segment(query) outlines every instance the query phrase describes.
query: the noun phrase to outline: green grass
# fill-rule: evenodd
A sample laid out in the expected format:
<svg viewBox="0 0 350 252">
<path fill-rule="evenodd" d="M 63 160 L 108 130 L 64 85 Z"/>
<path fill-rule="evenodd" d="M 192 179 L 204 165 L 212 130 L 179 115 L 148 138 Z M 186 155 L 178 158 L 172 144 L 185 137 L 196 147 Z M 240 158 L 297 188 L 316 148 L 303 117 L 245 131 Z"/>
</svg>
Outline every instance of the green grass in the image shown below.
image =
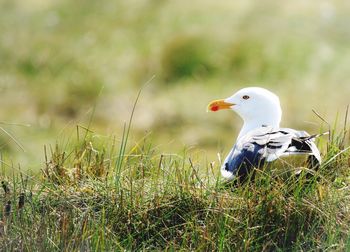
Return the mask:
<svg viewBox="0 0 350 252">
<path fill-rule="evenodd" d="M 32 128 L 7 126 L 6 128 L 19 138 L 26 149 L 26 153 L 19 152 L 11 141 L 1 141 L 15 160 L 30 170 L 39 170 L 43 160 L 38 154 L 44 145 L 60 137 L 62 130 L 76 124 L 87 124 L 92 106 L 97 103 L 92 129 L 108 136 L 123 131 L 123 123 L 131 108 L 131 102 L 140 85 L 154 75 L 155 79 L 145 91 L 136 112 L 133 141 L 138 141 L 147 131 L 155 146 L 161 145 L 164 152 L 177 152 L 185 146 L 199 146 L 208 152 L 209 159 L 215 159 L 217 150 L 230 148 L 240 125 L 238 119 L 231 119 L 230 113 L 210 114 L 205 113 L 207 103 L 213 99 L 227 97 L 242 87 L 256 85 L 271 89 L 280 96 L 283 107 L 283 125 L 315 133 L 319 130 L 321 122 L 313 115 L 312 108 L 316 110 L 329 121 L 334 121 L 336 112 L 343 111 L 348 103 L 348 67 L 350 58 L 348 25 L 350 15 L 347 3 L 339 1 L 335 3 L 291 3 L 287 5 L 276 0 L 271 0 L 263 4 L 258 1 L 222 1 L 196 0 L 190 7 L 186 0 L 170 1 L 144 0 L 122 1 L 101 0 L 98 4 L 91 0 L 77 1 L 29 0 L 25 3 L 17 0 L 2 0 L 0 4 L 0 27 L 2 34 L 0 41 L 0 108 L 1 121 L 30 124 Z"/>
<path fill-rule="evenodd" d="M 315 3 L 247 0 L 227 1 L 193 0 L 190 6 L 186 0 L 169 1 L 147 0 L 114 1 L 106 0 L 48 1 L 38 0 L 2 0 L 0 4 L 0 108 L 1 127 L 11 134 L 0 133 L 1 179 L 10 190 L 0 190 L 1 208 L 0 241 L 2 250 L 67 250 L 217 250 L 224 251 L 251 250 L 260 251 L 283 250 L 297 251 L 314 250 L 349 250 L 349 153 L 346 149 L 350 138 L 339 122 L 348 103 L 350 54 L 348 25 L 350 14 L 349 4 L 341 1 Z M 269 88 L 280 96 L 283 109 L 283 126 L 304 130 L 312 134 L 328 130 L 328 121 L 334 130 L 328 142 L 319 140 L 325 163 L 310 182 L 291 176 L 296 167 L 281 162 L 256 173 L 255 180 L 234 189 L 220 180 L 217 153 L 224 155 L 232 145 L 240 125 L 240 120 L 229 112 L 209 114 L 204 111 L 210 100 L 227 97 L 242 87 L 253 85 Z M 139 85 L 156 75 L 143 91 L 131 122 L 127 123 Z M 314 115 L 312 109 L 321 115 L 325 122 Z"/>
<path fill-rule="evenodd" d="M 198 157 L 186 151 L 178 155 L 161 153 L 145 138 L 136 145 L 127 147 L 127 131 L 123 137 L 119 148 L 114 138 L 101 141 L 88 131 L 80 129 L 68 145 L 45 148 L 45 164 L 40 177 L 26 175 L 2 176 L 2 209 L 0 231 L 0 241 L 4 250 L 44 251 L 113 250 L 205 250 L 232 251 L 243 250 L 260 251 L 281 250 L 285 251 L 316 250 L 344 250 L 348 248 L 350 216 L 348 209 L 349 200 L 349 151 L 341 151 L 344 140 L 348 138 L 347 133 L 332 137 L 332 141 L 327 143 L 327 152 L 324 158 L 324 165 L 310 178 L 292 176 L 297 168 L 283 163 L 255 171 L 255 178 L 239 187 L 233 187 L 220 179 L 218 165 L 211 163 L 201 163 Z"/>
</svg>

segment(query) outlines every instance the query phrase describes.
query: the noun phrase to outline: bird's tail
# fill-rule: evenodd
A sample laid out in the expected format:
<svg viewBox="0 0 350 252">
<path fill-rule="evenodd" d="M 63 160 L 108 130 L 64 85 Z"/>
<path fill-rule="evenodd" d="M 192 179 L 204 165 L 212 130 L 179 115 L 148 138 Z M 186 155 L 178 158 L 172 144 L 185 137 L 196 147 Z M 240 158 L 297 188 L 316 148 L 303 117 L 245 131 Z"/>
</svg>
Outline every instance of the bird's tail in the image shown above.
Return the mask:
<svg viewBox="0 0 350 252">
<path fill-rule="evenodd" d="M 317 147 L 313 141 L 314 139 L 322 136 L 327 135 L 331 132 L 328 131 L 326 132 L 312 135 L 306 138 L 308 139 L 305 140 L 309 140 L 311 143 L 310 148 L 311 146 L 312 153 L 313 154 L 309 156 L 307 160 L 308 167 L 312 168 L 317 171 L 320 166 L 322 161 L 321 158 L 320 153 Z"/>
</svg>

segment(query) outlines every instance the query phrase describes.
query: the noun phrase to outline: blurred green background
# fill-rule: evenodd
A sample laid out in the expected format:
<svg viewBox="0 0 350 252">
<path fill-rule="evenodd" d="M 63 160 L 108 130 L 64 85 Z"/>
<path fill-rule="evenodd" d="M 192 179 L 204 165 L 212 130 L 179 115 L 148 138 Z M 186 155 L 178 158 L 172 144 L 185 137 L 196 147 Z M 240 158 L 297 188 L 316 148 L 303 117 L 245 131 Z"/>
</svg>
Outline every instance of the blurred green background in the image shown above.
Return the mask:
<svg viewBox="0 0 350 252">
<path fill-rule="evenodd" d="M 349 102 L 350 86 L 350 1 L 264 1 L 254 0 L 223 1 L 195 0 L 191 1 L 141 0 L 100 1 L 84 0 L 0 0 L 0 122 L 30 124 L 30 127 L 5 125 L 0 125 L 14 135 L 25 147 L 26 152 L 22 152 L 5 134 L 0 134 L 0 142 L 3 152 L 7 152 L 15 164 L 21 162 L 23 169 L 37 170 L 42 167 L 44 144 L 65 143 L 75 134 L 76 125 L 87 126 L 92 116 L 91 129 L 96 133 L 96 137 L 106 141 L 114 134 L 119 141 L 124 122 L 128 120 L 137 91 L 155 74 L 154 79 L 144 89 L 136 110 L 130 145 L 148 134 L 148 139 L 161 152 L 176 152 L 193 147 L 200 152 L 206 153 L 209 160 L 216 160 L 216 151 L 226 153 L 233 143 L 241 124 L 239 118 L 229 111 L 218 113 L 206 113 L 206 105 L 211 99 L 225 98 L 244 86 L 259 86 L 269 88 L 280 96 L 284 111 L 283 126 L 307 130 L 313 133 L 319 132 L 322 122 L 312 113 L 313 108 L 332 124 L 338 112 L 343 115 Z"/>
</svg>

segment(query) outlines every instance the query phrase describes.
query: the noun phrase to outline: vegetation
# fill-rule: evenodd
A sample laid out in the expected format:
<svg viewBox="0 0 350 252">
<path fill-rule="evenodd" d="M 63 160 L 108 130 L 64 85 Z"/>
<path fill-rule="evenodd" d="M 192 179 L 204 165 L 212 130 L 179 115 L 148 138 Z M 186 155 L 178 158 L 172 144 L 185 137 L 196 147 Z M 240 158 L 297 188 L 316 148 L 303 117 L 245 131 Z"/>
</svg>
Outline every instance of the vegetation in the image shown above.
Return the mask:
<svg viewBox="0 0 350 252">
<path fill-rule="evenodd" d="M 93 134 L 86 134 L 79 131 L 73 145 L 47 149 L 47 160 L 40 180 L 27 176 L 3 177 L 1 239 L 3 250 L 39 250 L 43 251 L 112 250 L 217 250 L 221 251 L 242 250 L 264 251 L 277 250 L 345 250 L 349 248 L 349 167 L 349 154 L 339 150 L 343 147 L 345 135 L 334 139 L 328 145 L 328 153 L 320 170 L 313 173 L 312 178 L 292 175 L 299 169 L 287 163 L 256 170 L 254 179 L 238 187 L 220 181 L 217 166 L 211 163 L 199 164 L 186 151 L 181 155 L 168 155 L 159 153 L 145 140 L 132 148 L 129 153 L 125 153 L 126 131 L 118 151 L 115 147 L 115 142 L 100 143 L 95 141 Z"/>
<path fill-rule="evenodd" d="M 347 120 L 340 120 L 349 102 L 348 68 L 350 56 L 348 27 L 350 7 L 348 3 L 323 1 L 319 3 L 299 1 L 287 4 L 276 0 L 260 1 L 225 1 L 193 0 L 189 6 L 188 1 L 131 0 L 127 1 L 55 0 L 1 0 L 0 5 L 0 105 L 1 129 L 0 248 L 5 251 L 20 250 L 26 251 L 181 250 L 255 251 L 346 250 L 350 249 L 349 176 L 349 138 Z M 324 159 L 322 167 L 310 178 L 294 176 L 295 171 L 306 169 L 287 160 L 256 171 L 254 179 L 239 187 L 235 187 L 222 181 L 219 174 L 220 159 L 231 147 L 240 124 L 232 113 L 205 114 L 207 101 L 228 96 L 241 87 L 255 85 L 272 89 L 280 96 L 283 109 L 283 126 L 301 129 L 316 133 L 332 129 L 329 139 L 321 138 L 319 143 Z M 147 80 L 137 105 L 133 107 L 134 96 Z"/>
</svg>

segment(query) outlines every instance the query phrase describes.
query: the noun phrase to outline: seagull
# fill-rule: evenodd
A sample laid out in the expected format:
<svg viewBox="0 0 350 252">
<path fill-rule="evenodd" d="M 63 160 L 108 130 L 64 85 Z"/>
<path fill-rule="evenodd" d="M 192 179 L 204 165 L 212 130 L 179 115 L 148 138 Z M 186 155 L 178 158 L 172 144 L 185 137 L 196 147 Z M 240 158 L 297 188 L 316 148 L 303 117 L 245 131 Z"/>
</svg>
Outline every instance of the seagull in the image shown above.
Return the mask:
<svg viewBox="0 0 350 252">
<path fill-rule="evenodd" d="M 278 96 L 266 89 L 258 87 L 248 87 L 240 90 L 231 96 L 225 99 L 212 101 L 208 106 L 208 111 L 217 111 L 225 109 L 230 109 L 237 113 L 243 120 L 243 124 L 236 141 L 221 167 L 221 174 L 225 179 L 230 180 L 236 179 L 241 182 L 247 177 L 252 169 L 262 167 L 266 164 L 286 156 L 303 154 L 308 156 L 308 165 L 313 168 L 318 168 L 321 163 L 321 158 L 320 153 L 314 141 L 314 139 L 324 134 L 310 135 L 304 131 L 300 131 L 288 128 L 280 128 L 282 112 Z"/>
</svg>

